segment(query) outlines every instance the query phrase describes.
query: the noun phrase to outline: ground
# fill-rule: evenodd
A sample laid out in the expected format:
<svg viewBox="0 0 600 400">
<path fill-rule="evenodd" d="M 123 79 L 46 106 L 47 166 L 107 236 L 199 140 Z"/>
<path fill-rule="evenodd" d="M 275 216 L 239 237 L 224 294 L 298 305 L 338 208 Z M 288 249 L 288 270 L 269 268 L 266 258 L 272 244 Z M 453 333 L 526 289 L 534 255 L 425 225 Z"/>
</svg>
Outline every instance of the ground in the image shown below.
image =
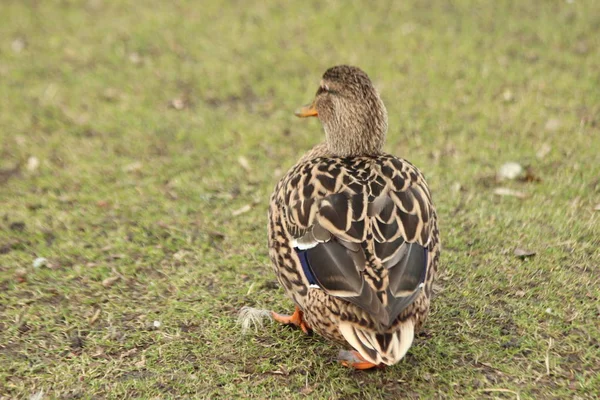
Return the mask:
<svg viewBox="0 0 600 400">
<path fill-rule="evenodd" d="M 155 1 L 7 1 L 0 6 L 0 398 L 180 398 L 497 398 L 501 399 L 598 398 L 600 391 L 600 79 L 600 6 L 593 1 L 560 0 L 478 2 L 462 0 L 343 3 L 332 1 L 277 2 Z M 308 148 L 324 139 L 318 120 L 296 120 L 293 110 L 312 99 L 324 69 L 339 63 L 356 64 L 369 73 L 387 105 L 391 123 L 385 150 L 410 160 L 422 170 L 430 183 L 440 218 L 443 249 L 437 293 L 430 318 L 404 360 L 391 368 L 370 372 L 355 372 L 336 364 L 337 345 L 267 321 L 263 328 L 241 335 L 236 314 L 244 306 L 288 312 L 294 307 L 276 283 L 266 252 L 267 200 L 276 181 Z M 509 161 L 528 169 L 522 179 L 498 181 L 498 170 Z M 517 257 L 515 250 L 536 253 Z"/>
</svg>

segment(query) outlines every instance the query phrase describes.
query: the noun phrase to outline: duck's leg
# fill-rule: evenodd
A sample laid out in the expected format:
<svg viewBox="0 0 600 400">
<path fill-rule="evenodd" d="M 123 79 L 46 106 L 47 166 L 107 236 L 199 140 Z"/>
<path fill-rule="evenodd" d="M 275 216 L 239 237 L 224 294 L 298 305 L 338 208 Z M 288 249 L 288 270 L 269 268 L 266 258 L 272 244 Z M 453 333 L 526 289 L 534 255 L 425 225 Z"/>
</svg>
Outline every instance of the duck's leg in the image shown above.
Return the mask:
<svg viewBox="0 0 600 400">
<path fill-rule="evenodd" d="M 374 368 L 384 368 L 384 365 L 380 364 L 374 364 L 366 360 L 361 356 L 359 352 L 353 350 L 351 351 L 341 350 L 338 356 L 338 359 L 342 365 L 347 367 L 352 368 L 359 370 L 364 370 Z"/>
<path fill-rule="evenodd" d="M 272 312 L 272 316 L 274 320 L 283 324 L 292 325 L 296 326 L 301 328 L 304 333 L 309 334 L 311 329 L 306 323 L 303 319 L 303 313 L 297 305 L 293 314 L 288 316 L 289 315 L 283 315 Z"/>
</svg>

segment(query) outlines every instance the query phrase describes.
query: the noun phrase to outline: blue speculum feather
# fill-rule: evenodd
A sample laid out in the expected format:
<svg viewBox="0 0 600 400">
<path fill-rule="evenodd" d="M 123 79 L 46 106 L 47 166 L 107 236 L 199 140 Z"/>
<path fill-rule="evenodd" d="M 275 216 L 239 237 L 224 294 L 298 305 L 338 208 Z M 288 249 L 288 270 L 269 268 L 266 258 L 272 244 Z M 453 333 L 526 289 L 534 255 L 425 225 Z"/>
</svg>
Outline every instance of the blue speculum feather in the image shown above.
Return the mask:
<svg viewBox="0 0 600 400">
<path fill-rule="evenodd" d="M 300 260 L 304 275 L 305 275 L 310 285 L 318 285 L 310 266 L 308 259 L 308 250 L 300 250 L 296 248 L 296 252 Z"/>
</svg>

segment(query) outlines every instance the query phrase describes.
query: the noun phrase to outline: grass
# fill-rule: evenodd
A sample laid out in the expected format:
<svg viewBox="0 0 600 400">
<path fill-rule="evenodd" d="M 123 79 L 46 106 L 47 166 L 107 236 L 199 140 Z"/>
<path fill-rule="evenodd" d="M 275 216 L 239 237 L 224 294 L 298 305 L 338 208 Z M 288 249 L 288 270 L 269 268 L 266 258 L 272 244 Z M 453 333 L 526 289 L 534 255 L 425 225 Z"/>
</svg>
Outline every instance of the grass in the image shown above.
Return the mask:
<svg viewBox="0 0 600 400">
<path fill-rule="evenodd" d="M 594 211 L 600 197 L 600 7 L 590 1 L 477 2 L 462 0 L 349 4 L 329 0 L 267 5 L 261 2 L 8 1 L 0 5 L 0 398 L 26 398 L 43 390 L 44 398 L 392 398 L 597 398 L 600 394 L 600 212 Z M 293 307 L 275 283 L 265 247 L 267 199 L 277 179 L 304 152 L 323 138 L 318 121 L 295 120 L 292 110 L 311 99 L 324 69 L 339 63 L 357 64 L 368 72 L 380 90 L 391 116 L 387 151 L 408 158 L 426 173 L 437 204 L 444 247 L 439 290 L 429 322 L 404 360 L 392 368 L 371 373 L 349 371 L 336 363 L 337 346 L 274 324 L 244 336 L 235 322 L 239 308 L 248 306 L 286 311 Z M 511 160 L 529 167 L 534 180 L 497 183 L 494 177 L 500 165 Z M 527 194 L 525 199 L 493 194 L 499 185 Z M 512 253 L 517 247 L 537 252 L 522 260 Z M 37 257 L 47 258 L 46 266 L 32 267 Z"/>
</svg>

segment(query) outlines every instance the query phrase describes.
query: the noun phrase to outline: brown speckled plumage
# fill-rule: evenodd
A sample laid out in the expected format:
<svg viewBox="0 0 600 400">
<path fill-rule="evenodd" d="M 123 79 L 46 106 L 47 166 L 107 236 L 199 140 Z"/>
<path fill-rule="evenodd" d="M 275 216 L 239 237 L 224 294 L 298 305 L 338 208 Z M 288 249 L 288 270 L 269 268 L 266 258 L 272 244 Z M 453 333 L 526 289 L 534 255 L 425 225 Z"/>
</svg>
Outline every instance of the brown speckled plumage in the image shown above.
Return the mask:
<svg viewBox="0 0 600 400">
<path fill-rule="evenodd" d="M 331 340 L 349 344 L 359 352 L 364 359 L 374 364 L 394 364 L 402 358 L 412 343 L 414 335 L 426 318 L 440 251 L 437 218 L 428 187 L 420 171 L 407 161 L 381 152 L 387 130 L 387 114 L 383 103 L 365 73 L 355 67 L 339 66 L 330 69 L 325 73 L 313 105 L 324 127 L 326 140 L 304 155 L 277 184 L 271 198 L 269 213 L 269 241 L 270 257 L 279 281 L 302 312 L 304 320 L 314 331 Z M 310 282 L 299 258 L 304 258 L 315 282 Z"/>
</svg>

